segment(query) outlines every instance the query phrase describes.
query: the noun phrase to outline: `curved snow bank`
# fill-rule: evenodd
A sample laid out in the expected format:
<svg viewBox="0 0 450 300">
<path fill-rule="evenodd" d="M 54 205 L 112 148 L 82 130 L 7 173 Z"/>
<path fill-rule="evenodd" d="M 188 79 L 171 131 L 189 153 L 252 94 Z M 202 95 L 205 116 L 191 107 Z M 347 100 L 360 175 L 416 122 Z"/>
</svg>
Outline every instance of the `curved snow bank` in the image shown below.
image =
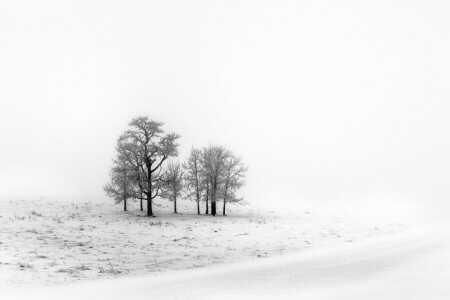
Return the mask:
<svg viewBox="0 0 450 300">
<path fill-rule="evenodd" d="M 135 299 L 270 299 L 282 297 L 286 299 L 435 299 L 450 299 L 450 289 L 446 286 L 450 277 L 450 243 L 447 235 L 435 230 L 429 229 L 392 236 L 330 249 L 325 249 L 287 255 L 244 263 L 214 266 L 196 270 L 187 270 L 164 273 L 157 277 L 144 276 L 115 280 L 95 281 L 79 283 L 64 287 L 43 288 L 26 291 L 4 291 L 0 293 L 2 299 Z"/>
</svg>

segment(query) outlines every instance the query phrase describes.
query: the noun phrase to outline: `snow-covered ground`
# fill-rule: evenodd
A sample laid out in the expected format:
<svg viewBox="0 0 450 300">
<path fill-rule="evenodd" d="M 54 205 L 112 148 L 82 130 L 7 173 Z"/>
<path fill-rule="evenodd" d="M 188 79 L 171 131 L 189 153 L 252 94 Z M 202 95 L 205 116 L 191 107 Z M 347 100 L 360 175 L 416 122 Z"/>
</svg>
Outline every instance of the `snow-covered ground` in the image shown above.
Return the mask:
<svg viewBox="0 0 450 300">
<path fill-rule="evenodd" d="M 159 217 L 147 218 L 134 207 L 127 214 L 108 202 L 70 202 L 40 199 L 32 201 L 0 201 L 0 251 L 0 297 L 23 298 L 124 299 L 200 299 L 213 297 L 220 299 L 238 298 L 243 299 L 284 297 L 288 298 L 319 299 L 447 299 L 450 294 L 445 284 L 450 278 L 450 245 L 445 225 L 426 227 L 420 219 L 308 211 L 287 214 L 242 207 L 231 208 L 228 217 L 199 216 L 192 214 L 192 204 L 182 202 L 183 214 L 175 215 L 170 213 L 170 207 L 157 207 Z"/>
</svg>

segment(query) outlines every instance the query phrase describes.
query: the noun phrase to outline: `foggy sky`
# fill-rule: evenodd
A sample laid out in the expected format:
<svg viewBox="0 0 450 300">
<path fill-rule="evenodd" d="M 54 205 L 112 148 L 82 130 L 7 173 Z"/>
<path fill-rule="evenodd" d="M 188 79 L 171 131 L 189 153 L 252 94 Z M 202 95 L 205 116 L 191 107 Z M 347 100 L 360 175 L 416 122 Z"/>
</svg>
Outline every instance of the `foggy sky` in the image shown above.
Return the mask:
<svg viewBox="0 0 450 300">
<path fill-rule="evenodd" d="M 102 186 L 107 181 L 116 139 L 134 116 L 141 114 L 165 123 L 165 129 L 181 134 L 180 160 L 184 159 L 193 145 L 224 144 L 241 155 L 250 168 L 245 194 L 250 203 L 275 203 L 280 206 L 294 203 L 300 206 L 310 203 L 345 203 L 403 205 L 419 209 L 446 203 L 450 193 L 450 103 L 450 33 L 449 4 L 445 1 L 64 1 L 9 1 L 0 5 L 0 196 L 70 196 L 104 197 Z"/>
</svg>

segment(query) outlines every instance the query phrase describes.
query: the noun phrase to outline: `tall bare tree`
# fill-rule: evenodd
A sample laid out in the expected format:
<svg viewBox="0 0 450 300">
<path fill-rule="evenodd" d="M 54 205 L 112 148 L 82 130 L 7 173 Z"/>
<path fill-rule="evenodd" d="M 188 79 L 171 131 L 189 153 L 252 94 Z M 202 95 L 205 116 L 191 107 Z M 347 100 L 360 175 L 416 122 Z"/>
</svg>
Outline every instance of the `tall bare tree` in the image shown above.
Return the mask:
<svg viewBox="0 0 450 300">
<path fill-rule="evenodd" d="M 245 176 L 248 169 L 243 163 L 241 158 L 237 156 L 230 152 L 228 157 L 225 159 L 224 168 L 224 176 L 222 184 L 220 191 L 221 197 L 223 201 L 223 215 L 226 215 L 226 203 L 238 203 L 243 201 L 243 197 L 236 196 L 238 191 L 245 183 Z"/>
<path fill-rule="evenodd" d="M 177 201 L 181 196 L 183 189 L 183 170 L 181 165 L 177 162 L 169 162 L 163 176 L 160 197 L 167 199 L 174 203 L 174 213 L 177 213 Z"/>
<path fill-rule="evenodd" d="M 162 183 L 162 177 L 163 175 L 162 168 L 165 161 L 170 158 L 178 155 L 178 146 L 177 141 L 180 136 L 175 133 L 165 133 L 162 129 L 163 123 L 151 120 L 146 116 L 140 116 L 135 118 L 129 123 L 130 129 L 126 131 L 122 137 L 122 142 L 126 145 L 131 145 L 128 150 L 133 153 L 132 157 L 138 158 L 138 162 L 140 189 L 146 197 L 147 203 L 147 216 L 153 216 L 153 211 L 152 207 L 153 199 L 159 195 Z"/>
<path fill-rule="evenodd" d="M 185 172 L 184 176 L 187 194 L 187 198 L 194 199 L 197 204 L 197 214 L 200 214 L 200 203 L 202 194 L 205 189 L 205 183 L 204 176 L 202 172 L 202 152 L 200 149 L 192 148 L 190 155 L 187 160 L 183 165 Z"/>
</svg>

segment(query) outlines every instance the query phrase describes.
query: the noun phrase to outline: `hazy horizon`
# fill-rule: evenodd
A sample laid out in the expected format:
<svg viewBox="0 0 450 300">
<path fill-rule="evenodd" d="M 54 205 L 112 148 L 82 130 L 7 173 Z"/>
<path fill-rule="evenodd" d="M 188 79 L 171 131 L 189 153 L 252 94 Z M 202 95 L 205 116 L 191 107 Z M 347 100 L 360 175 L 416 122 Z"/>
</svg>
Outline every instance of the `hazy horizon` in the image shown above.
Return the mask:
<svg viewBox="0 0 450 300">
<path fill-rule="evenodd" d="M 249 203 L 273 203 L 277 206 L 318 203 L 326 205 L 385 205 L 387 209 L 398 206 L 419 210 L 432 208 L 449 210 L 450 172 L 450 106 L 449 102 L 450 34 L 449 3 L 442 1 L 222 1 L 156 1 L 152 2 L 130 1 L 63 2 L 57 1 L 15 1 L 2 4 L 0 12 L 0 79 L 2 83 L 0 94 L 0 196 L 20 197 L 57 196 L 83 197 L 104 197 L 103 186 L 107 181 L 116 139 L 134 116 L 143 115 L 165 123 L 164 129 L 180 133 L 180 161 L 186 157 L 191 147 L 223 144 L 242 156 L 249 168 L 247 184 L 243 191 Z"/>
</svg>

